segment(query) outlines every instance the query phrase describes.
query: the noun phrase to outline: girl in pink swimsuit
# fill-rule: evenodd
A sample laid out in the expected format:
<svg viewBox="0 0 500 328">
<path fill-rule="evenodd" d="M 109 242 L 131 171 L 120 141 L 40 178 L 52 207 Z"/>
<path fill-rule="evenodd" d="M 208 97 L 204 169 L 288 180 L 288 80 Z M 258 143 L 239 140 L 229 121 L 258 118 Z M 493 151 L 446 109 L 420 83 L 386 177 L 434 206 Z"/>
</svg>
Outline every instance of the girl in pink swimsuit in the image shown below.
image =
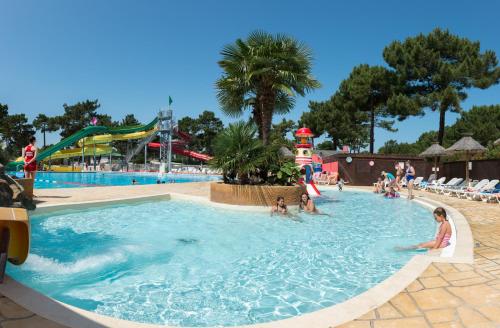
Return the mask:
<svg viewBox="0 0 500 328">
<path fill-rule="evenodd" d="M 435 249 L 447 247 L 449 244 L 452 233 L 451 226 L 447 218 L 446 212 L 443 207 L 438 207 L 433 212 L 435 220 L 440 223 L 439 231 L 436 236 L 435 240 L 419 244 L 414 248 L 422 248 Z"/>
</svg>

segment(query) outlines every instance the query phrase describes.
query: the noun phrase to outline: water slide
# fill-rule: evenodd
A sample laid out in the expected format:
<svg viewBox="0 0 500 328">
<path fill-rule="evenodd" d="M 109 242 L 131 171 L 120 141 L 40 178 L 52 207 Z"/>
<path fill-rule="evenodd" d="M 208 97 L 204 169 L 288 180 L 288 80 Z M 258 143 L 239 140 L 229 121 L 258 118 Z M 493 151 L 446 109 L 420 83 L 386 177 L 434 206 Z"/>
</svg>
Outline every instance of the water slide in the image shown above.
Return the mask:
<svg viewBox="0 0 500 328">
<path fill-rule="evenodd" d="M 0 207 L 0 283 L 4 282 L 3 281 L 7 261 L 17 265 L 24 263 L 28 256 L 30 244 L 30 228 L 29 217 L 26 209 L 20 208 L 12 208 Z"/>
<path fill-rule="evenodd" d="M 154 128 L 153 129 L 146 131 L 128 133 L 120 134 L 108 134 L 92 136 L 86 137 L 78 141 L 78 146 L 81 147 L 91 145 L 108 144 L 114 141 L 134 140 L 139 139 L 143 139 L 148 137 L 156 133 L 158 129 Z"/>
<path fill-rule="evenodd" d="M 113 147 L 106 145 L 101 145 L 97 145 L 88 147 L 83 148 L 76 148 L 66 149 L 60 150 L 52 154 L 50 157 L 51 160 L 71 158 L 80 157 L 82 156 L 82 149 L 85 156 L 93 156 L 93 155 L 97 156 L 108 155 L 113 153 Z"/>
<path fill-rule="evenodd" d="M 72 135 L 62 140 L 58 143 L 40 152 L 37 157 L 37 161 L 42 161 L 58 151 L 75 144 L 80 140 L 91 135 L 102 134 L 117 135 L 130 134 L 154 130 L 158 120 L 156 117 L 153 121 L 145 125 L 139 125 L 133 126 L 112 128 L 103 126 L 90 126 L 78 131 Z M 6 170 L 18 170 L 24 163 L 22 158 L 7 164 L 6 166 Z"/>
<path fill-rule="evenodd" d="M 313 181 L 311 181 L 307 183 L 306 184 L 307 193 L 311 196 L 320 196 L 321 194 L 319 190 L 317 188 Z"/>
<path fill-rule="evenodd" d="M 189 150 L 183 148 L 183 142 L 179 141 L 172 141 L 172 152 L 176 154 L 194 158 L 203 161 L 209 161 L 212 157 L 209 156 L 205 154 L 203 154 Z M 153 148 L 160 148 L 160 143 L 150 143 L 149 142 L 148 147 Z"/>
</svg>

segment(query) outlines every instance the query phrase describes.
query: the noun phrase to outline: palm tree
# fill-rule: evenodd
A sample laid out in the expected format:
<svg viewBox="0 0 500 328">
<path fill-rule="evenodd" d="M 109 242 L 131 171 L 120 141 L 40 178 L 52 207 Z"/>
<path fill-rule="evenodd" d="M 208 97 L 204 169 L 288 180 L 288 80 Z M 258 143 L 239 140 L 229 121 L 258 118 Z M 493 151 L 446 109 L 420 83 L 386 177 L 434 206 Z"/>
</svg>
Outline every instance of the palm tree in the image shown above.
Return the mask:
<svg viewBox="0 0 500 328">
<path fill-rule="evenodd" d="M 308 92 L 320 86 L 319 82 L 311 76 L 311 66 L 312 58 L 311 51 L 302 43 L 289 36 L 279 34 L 275 36 L 262 31 L 255 31 L 249 35 L 246 40 L 237 39 L 234 44 L 226 45 L 221 52 L 222 58 L 218 65 L 224 70 L 223 76 L 216 82 L 218 99 L 225 114 L 234 117 L 241 116 L 245 109 L 251 108 L 254 122 L 258 125 L 259 136 L 266 146 L 269 142 L 269 136 L 272 122 L 273 114 L 283 114 L 288 112 L 294 107 L 296 94 L 303 96 Z"/>
<path fill-rule="evenodd" d="M 237 179 L 242 184 L 248 183 L 249 176 L 257 173 L 261 167 L 266 166 L 269 159 L 269 155 L 261 140 L 257 139 L 257 128 L 252 122 L 248 123 L 241 121 L 230 125 L 217 135 L 213 145 L 214 151 L 214 156 L 210 163 L 211 167 L 223 171 L 224 182 L 228 183 Z"/>
<path fill-rule="evenodd" d="M 46 145 L 46 132 L 53 132 L 58 130 L 58 126 L 56 120 L 47 116 L 44 114 L 39 114 L 33 121 L 33 126 L 38 130 L 40 130 L 43 134 L 43 146 L 45 149 Z"/>
</svg>

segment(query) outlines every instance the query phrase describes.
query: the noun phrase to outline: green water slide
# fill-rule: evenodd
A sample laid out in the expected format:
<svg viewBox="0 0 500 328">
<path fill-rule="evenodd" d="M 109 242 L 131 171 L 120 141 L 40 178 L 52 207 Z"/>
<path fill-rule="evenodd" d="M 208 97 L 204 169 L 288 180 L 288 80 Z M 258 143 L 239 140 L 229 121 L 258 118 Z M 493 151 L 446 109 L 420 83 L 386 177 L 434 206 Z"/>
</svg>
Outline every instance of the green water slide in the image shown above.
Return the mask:
<svg viewBox="0 0 500 328">
<path fill-rule="evenodd" d="M 37 161 L 43 160 L 58 151 L 66 147 L 73 145 L 81 139 L 90 135 L 103 134 L 107 133 L 112 134 L 123 134 L 146 131 L 153 129 L 157 123 L 158 118 L 156 118 L 148 124 L 113 128 L 102 126 L 90 126 L 85 128 L 62 140 L 58 143 L 40 152 L 37 156 Z M 15 161 L 7 164 L 6 166 L 6 170 L 11 171 L 17 170 L 24 165 L 24 161 Z"/>
</svg>

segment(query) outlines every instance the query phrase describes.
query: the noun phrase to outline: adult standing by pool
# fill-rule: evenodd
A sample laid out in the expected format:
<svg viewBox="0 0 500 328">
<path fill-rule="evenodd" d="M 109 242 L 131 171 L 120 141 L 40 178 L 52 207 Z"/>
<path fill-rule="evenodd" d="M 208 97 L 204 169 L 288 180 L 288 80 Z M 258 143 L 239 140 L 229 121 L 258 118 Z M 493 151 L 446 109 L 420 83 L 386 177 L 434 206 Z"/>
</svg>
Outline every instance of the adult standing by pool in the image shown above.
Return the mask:
<svg viewBox="0 0 500 328">
<path fill-rule="evenodd" d="M 35 179 L 37 167 L 36 159 L 38 151 L 36 145 L 36 139 L 33 135 L 29 139 L 29 145 L 22 149 L 22 156 L 24 160 L 24 168 L 25 178 L 31 179 Z"/>
<path fill-rule="evenodd" d="M 415 176 L 415 170 L 410 161 L 408 160 L 406 163 L 406 172 L 405 176 L 407 181 L 408 195 L 408 199 L 410 199 L 410 200 L 414 198 L 413 193 L 414 184 Z"/>
</svg>

